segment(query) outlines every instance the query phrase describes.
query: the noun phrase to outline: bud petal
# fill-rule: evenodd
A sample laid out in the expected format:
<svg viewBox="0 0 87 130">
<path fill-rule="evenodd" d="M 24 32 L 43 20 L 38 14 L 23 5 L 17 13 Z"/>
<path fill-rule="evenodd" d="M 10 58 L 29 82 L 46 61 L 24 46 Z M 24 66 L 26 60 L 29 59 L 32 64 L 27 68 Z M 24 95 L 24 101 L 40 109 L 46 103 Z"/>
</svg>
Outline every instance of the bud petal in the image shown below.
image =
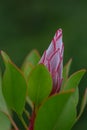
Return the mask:
<svg viewBox="0 0 87 130">
<path fill-rule="evenodd" d="M 57 30 L 57 31 L 52 41 L 51 42 L 50 46 L 48 48 L 44 53 L 40 61 L 38 62 L 44 64 L 48 69 L 51 74 L 53 81 L 53 88 L 51 94 L 53 94 L 59 92 L 61 86 L 62 80 L 63 63 L 63 54 L 64 48 L 62 40 L 62 30 L 61 29 Z"/>
</svg>

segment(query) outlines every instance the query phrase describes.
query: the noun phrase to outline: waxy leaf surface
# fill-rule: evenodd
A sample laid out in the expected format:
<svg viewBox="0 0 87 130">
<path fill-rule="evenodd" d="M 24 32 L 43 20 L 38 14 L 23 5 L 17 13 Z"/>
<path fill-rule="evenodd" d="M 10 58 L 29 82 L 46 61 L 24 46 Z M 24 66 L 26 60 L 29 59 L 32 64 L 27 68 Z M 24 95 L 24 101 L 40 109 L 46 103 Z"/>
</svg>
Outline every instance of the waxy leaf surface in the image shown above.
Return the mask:
<svg viewBox="0 0 87 130">
<path fill-rule="evenodd" d="M 4 113 L 0 112 L 0 130 L 10 130 L 11 126 L 10 122 L 8 118 Z"/>
<path fill-rule="evenodd" d="M 50 74 L 45 66 L 41 64 L 38 65 L 34 68 L 29 76 L 28 83 L 28 93 L 29 97 L 33 102 L 36 106 L 40 104 L 44 99 L 48 97 L 52 89 L 52 79 Z"/>
<path fill-rule="evenodd" d="M 26 78 L 26 80 L 28 76 L 31 71 L 36 64 L 38 64 L 39 60 L 40 60 L 40 56 L 37 50 L 32 50 L 27 56 L 24 61 L 22 67 L 22 71 L 23 71 Z"/>
<path fill-rule="evenodd" d="M 78 71 L 70 76 L 67 80 L 63 89 L 63 90 L 76 89 L 75 92 L 74 92 L 72 97 L 74 101 L 76 106 L 77 106 L 79 98 L 79 93 L 78 86 L 83 76 L 86 71 L 87 70 L 81 70 L 79 71 Z"/>
<path fill-rule="evenodd" d="M 76 117 L 76 110 L 75 105 L 71 99 L 72 92 L 66 92 L 64 93 L 58 94 L 49 98 L 40 108 L 37 114 L 37 116 L 35 122 L 34 130 L 70 130 L 72 127 Z"/>
<path fill-rule="evenodd" d="M 71 58 L 65 66 L 64 65 L 63 72 L 63 80 L 61 89 L 63 89 L 64 85 L 66 82 L 68 78 L 69 74 L 70 67 L 72 62 L 72 60 Z"/>
<path fill-rule="evenodd" d="M 78 71 L 70 76 L 66 82 L 65 85 L 64 90 L 66 90 L 74 88 L 74 89 L 79 85 L 80 81 L 81 80 L 83 76 L 86 71 L 87 70 L 81 70 L 79 71 Z"/>
<path fill-rule="evenodd" d="M 8 113 L 8 111 L 5 100 L 4 101 L 4 97 L 2 91 L 2 82 L 1 71 L 0 74 L 0 111 L 3 112 Z"/>
<path fill-rule="evenodd" d="M 24 78 L 23 74 L 22 73 L 16 66 L 17 65 L 14 65 L 8 57 L 6 53 L 2 51 L 1 54 L 3 58 L 6 68 L 5 72 L 4 73 L 3 80 L 2 84 L 3 82 L 2 88 L 5 99 L 8 106 L 10 108 L 17 112 L 20 116 L 21 115 L 23 111 L 25 103 L 26 93 L 27 86 L 26 81 Z"/>
</svg>

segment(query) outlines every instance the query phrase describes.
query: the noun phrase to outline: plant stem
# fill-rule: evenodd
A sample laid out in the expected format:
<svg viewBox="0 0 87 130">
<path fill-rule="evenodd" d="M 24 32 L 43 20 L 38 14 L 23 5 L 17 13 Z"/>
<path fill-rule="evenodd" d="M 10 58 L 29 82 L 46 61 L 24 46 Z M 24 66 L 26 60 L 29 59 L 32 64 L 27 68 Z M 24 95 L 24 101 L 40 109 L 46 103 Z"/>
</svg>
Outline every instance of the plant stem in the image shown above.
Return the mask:
<svg viewBox="0 0 87 130">
<path fill-rule="evenodd" d="M 33 111 L 34 106 L 33 105 L 33 104 L 29 98 L 27 97 L 26 99 L 28 104 L 29 104 Z"/>
<path fill-rule="evenodd" d="M 30 114 L 24 107 L 24 111 L 28 119 L 30 119 Z"/>
<path fill-rule="evenodd" d="M 7 115 L 11 123 L 15 130 L 19 130 L 19 129 L 10 115 Z"/>
<path fill-rule="evenodd" d="M 22 123 L 26 130 L 28 130 L 28 128 L 23 118 L 24 117 L 19 117 Z"/>
</svg>

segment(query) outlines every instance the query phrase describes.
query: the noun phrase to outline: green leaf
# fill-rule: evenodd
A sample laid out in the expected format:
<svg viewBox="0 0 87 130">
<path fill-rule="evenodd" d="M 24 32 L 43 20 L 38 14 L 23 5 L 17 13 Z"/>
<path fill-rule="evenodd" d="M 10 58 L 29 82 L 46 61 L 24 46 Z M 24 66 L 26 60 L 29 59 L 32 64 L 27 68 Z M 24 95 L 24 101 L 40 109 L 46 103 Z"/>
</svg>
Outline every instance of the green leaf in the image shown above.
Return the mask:
<svg viewBox="0 0 87 130">
<path fill-rule="evenodd" d="M 23 71 L 26 78 L 26 80 L 28 76 L 35 65 L 39 62 L 40 58 L 40 56 L 37 50 L 32 50 L 27 56 L 24 61 L 24 62 L 22 66 L 22 71 Z"/>
<path fill-rule="evenodd" d="M 82 70 L 78 71 L 70 76 L 66 82 L 63 90 L 66 90 L 74 88 L 75 89 L 79 84 L 81 79 L 86 71 L 87 70 Z"/>
<path fill-rule="evenodd" d="M 52 89 L 52 79 L 50 74 L 45 66 L 41 64 L 38 65 L 34 68 L 29 76 L 28 83 L 28 94 L 30 98 L 34 103 L 36 106 L 40 104 L 44 99 L 48 97 Z"/>
<path fill-rule="evenodd" d="M 39 62 L 40 58 L 40 56 L 37 50 L 32 50 L 27 56 L 24 61 L 24 62 L 22 66 L 24 69 L 24 66 L 27 64 L 25 63 L 29 63 L 33 65 L 33 66 L 37 64 Z"/>
<path fill-rule="evenodd" d="M 9 120 L 7 116 L 8 114 L 9 116 L 9 112 L 5 101 L 4 98 L 2 91 L 2 83 L 1 70 L 0 73 L 0 123 L 1 121 L 0 126 L 0 130 L 9 130 L 11 125 Z"/>
<path fill-rule="evenodd" d="M 9 108 L 11 108 L 16 111 L 19 115 L 21 115 L 23 111 L 25 103 L 26 93 L 27 86 L 26 81 L 24 78 L 23 74 L 22 73 L 16 66 L 16 65 L 13 64 L 10 59 L 6 57 L 8 57 L 6 53 L 2 51 L 1 50 L 1 54 L 3 58 L 4 62 L 6 66 L 6 69 L 4 73 L 2 85 L 3 86 L 2 88 L 3 92 L 6 102 L 7 103 Z"/>
<path fill-rule="evenodd" d="M 26 63 L 24 67 L 25 68 L 22 68 L 25 78 L 27 79 L 30 73 L 34 67 L 32 64 L 28 63 Z"/>
<path fill-rule="evenodd" d="M 87 88 L 86 88 L 82 101 L 79 114 L 77 117 L 76 121 L 78 121 L 78 120 L 81 116 L 83 112 L 85 107 L 87 104 Z"/>
<path fill-rule="evenodd" d="M 70 76 L 66 82 L 64 87 L 63 90 L 76 89 L 72 96 L 73 99 L 76 106 L 77 106 L 79 98 L 79 93 L 78 88 L 77 88 L 79 84 L 81 79 L 86 71 L 87 70 L 81 70 L 79 71 L 78 71 Z"/>
<path fill-rule="evenodd" d="M 72 96 L 73 99 L 76 106 L 78 105 L 79 97 L 79 90 L 77 86 L 76 89 Z"/>
<path fill-rule="evenodd" d="M 69 74 L 70 67 L 71 67 L 72 60 L 71 58 L 65 66 L 64 65 L 63 72 L 63 80 L 61 89 L 63 89 L 64 85 L 66 82 L 68 78 Z"/>
<path fill-rule="evenodd" d="M 73 102 L 70 97 L 72 96 L 72 92 L 66 92 L 64 93 L 65 92 L 58 94 L 49 98 L 39 109 L 36 117 L 35 123 L 34 130 L 70 130 L 72 127 L 76 117 L 76 108 L 74 103 Z"/>
<path fill-rule="evenodd" d="M 8 113 L 8 111 L 5 100 L 4 101 L 4 97 L 2 91 L 2 84 L 1 71 L 0 74 L 0 111 L 3 112 Z"/>
<path fill-rule="evenodd" d="M 10 126 L 11 128 L 10 122 L 8 118 L 4 113 L 0 112 L 0 130 L 10 130 Z"/>
</svg>

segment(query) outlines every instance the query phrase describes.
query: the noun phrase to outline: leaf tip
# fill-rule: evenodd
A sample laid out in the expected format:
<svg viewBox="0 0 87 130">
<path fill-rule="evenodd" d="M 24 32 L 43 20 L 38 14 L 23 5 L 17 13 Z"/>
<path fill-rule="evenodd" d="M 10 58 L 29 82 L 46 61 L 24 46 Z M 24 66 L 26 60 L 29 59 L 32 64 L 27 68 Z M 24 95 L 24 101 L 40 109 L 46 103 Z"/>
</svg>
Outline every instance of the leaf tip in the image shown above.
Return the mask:
<svg viewBox="0 0 87 130">
<path fill-rule="evenodd" d="M 2 50 L 1 49 L 0 53 L 4 62 L 6 62 L 10 61 L 10 59 L 8 55 Z"/>
</svg>

